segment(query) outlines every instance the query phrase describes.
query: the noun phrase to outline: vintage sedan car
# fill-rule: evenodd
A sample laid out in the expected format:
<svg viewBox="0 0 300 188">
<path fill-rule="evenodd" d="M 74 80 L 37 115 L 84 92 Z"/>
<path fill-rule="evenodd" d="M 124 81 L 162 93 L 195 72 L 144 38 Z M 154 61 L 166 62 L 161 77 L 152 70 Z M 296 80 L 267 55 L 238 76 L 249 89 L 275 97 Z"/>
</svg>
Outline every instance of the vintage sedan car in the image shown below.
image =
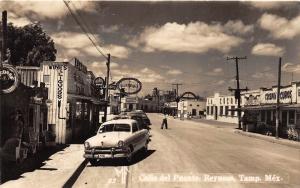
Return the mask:
<svg viewBox="0 0 300 188">
<path fill-rule="evenodd" d="M 132 115 L 129 114 L 125 115 L 120 115 L 116 116 L 113 118 L 114 120 L 119 119 L 131 119 L 136 120 L 138 124 L 140 129 L 145 129 L 149 130 L 151 129 L 148 124 L 148 123 L 144 121 L 143 117 L 139 116 L 141 115 L 136 115 L 134 114 Z"/>
<path fill-rule="evenodd" d="M 129 112 L 128 111 L 128 115 L 133 116 L 138 116 L 142 118 L 144 122 L 144 124 L 148 125 L 147 126 L 151 125 L 151 124 L 150 120 L 146 114 L 146 113 L 141 110 L 137 110 Z"/>
<path fill-rule="evenodd" d="M 91 165 L 95 165 L 100 159 L 111 158 L 125 158 L 129 164 L 130 163 L 134 154 L 139 150 L 143 150 L 146 152 L 148 148 L 149 138 L 149 131 L 145 129 L 140 129 L 140 128 L 136 120 L 128 119 L 119 119 L 106 122 L 101 125 L 96 135 L 90 138 L 84 142 L 85 153 L 84 157 L 88 159 Z"/>
</svg>

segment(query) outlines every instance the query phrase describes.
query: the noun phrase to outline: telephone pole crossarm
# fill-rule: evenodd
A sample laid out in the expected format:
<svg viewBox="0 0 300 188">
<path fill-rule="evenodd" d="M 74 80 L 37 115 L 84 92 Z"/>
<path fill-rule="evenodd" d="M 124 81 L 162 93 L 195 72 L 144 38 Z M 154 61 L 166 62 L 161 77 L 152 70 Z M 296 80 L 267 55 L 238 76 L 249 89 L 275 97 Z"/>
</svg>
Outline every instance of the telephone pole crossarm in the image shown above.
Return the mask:
<svg viewBox="0 0 300 188">
<path fill-rule="evenodd" d="M 247 59 L 247 57 L 245 56 L 243 57 L 227 57 L 227 61 L 230 60 L 235 60 L 236 66 L 236 82 L 237 88 L 235 89 L 229 88 L 229 91 L 234 91 L 235 93 L 235 98 L 237 99 L 238 103 L 238 109 L 241 109 L 241 97 L 240 95 L 241 91 L 248 91 L 248 90 L 247 86 L 245 89 L 241 89 L 240 87 L 239 78 L 239 68 L 238 66 L 239 60 L 243 59 Z M 238 128 L 241 129 L 241 112 L 242 111 L 238 110 Z"/>
</svg>

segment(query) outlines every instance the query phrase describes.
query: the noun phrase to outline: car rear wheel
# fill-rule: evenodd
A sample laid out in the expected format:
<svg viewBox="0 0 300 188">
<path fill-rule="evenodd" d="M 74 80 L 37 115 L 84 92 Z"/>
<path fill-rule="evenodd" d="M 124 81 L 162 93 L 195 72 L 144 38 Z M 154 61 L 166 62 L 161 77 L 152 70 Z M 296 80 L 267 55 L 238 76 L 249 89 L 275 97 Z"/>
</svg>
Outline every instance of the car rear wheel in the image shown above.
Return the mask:
<svg viewBox="0 0 300 188">
<path fill-rule="evenodd" d="M 97 161 L 98 163 L 97 159 L 89 159 L 90 164 L 93 166 L 97 165 Z"/>
</svg>

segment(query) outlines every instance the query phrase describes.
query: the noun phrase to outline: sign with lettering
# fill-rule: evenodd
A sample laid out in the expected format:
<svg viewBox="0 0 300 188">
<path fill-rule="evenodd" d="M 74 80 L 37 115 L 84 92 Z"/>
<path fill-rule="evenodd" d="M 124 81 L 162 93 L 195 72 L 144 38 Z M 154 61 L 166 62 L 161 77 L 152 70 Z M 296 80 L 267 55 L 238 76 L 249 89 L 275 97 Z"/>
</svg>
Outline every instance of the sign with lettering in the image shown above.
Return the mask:
<svg viewBox="0 0 300 188">
<path fill-rule="evenodd" d="M 292 90 L 294 89 L 290 87 L 288 88 L 284 88 L 280 90 L 279 98 L 281 103 L 289 103 L 294 102 L 296 101 L 292 101 L 295 99 L 296 91 Z M 274 89 L 270 91 L 265 91 L 261 99 L 263 104 L 264 103 L 276 103 L 277 101 L 277 89 Z"/>
<path fill-rule="evenodd" d="M 134 78 L 123 78 L 121 79 L 116 83 L 117 87 L 119 90 L 124 89 L 123 92 L 124 93 L 128 95 L 135 94 L 136 94 L 141 91 L 142 87 L 142 84 L 138 79 Z"/>
<path fill-rule="evenodd" d="M 85 73 L 87 73 L 87 67 L 76 58 L 75 59 L 75 67 L 79 70 Z"/>
<path fill-rule="evenodd" d="M 63 83 L 64 85 L 63 80 L 63 71 L 61 68 L 59 71 L 58 69 L 58 74 L 57 89 L 57 96 L 58 102 L 62 102 L 61 101 L 63 97 Z"/>
<path fill-rule="evenodd" d="M 104 87 L 105 83 L 105 80 L 101 77 L 97 77 L 94 81 L 94 86 L 95 84 L 96 88 L 100 88 L 99 89 Z"/>
<path fill-rule="evenodd" d="M 14 67 L 8 64 L 3 64 L 3 65 L 0 71 L 1 84 L 2 84 L 1 92 L 7 94 L 5 93 L 10 93 L 14 91 L 18 86 L 19 82 L 19 78 L 18 73 Z"/>
</svg>

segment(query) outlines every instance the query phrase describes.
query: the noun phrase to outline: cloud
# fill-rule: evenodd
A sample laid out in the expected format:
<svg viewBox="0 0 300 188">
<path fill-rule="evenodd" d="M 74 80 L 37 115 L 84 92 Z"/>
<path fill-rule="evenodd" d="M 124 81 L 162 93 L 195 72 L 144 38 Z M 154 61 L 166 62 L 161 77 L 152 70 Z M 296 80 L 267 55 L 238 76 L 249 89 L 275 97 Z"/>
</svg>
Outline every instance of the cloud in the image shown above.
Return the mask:
<svg viewBox="0 0 300 188">
<path fill-rule="evenodd" d="M 280 17 L 276 15 L 266 13 L 261 16 L 261 17 L 258 21 L 258 23 L 262 29 L 269 31 L 271 36 L 272 37 L 276 39 L 291 39 L 298 35 L 300 35 L 300 15 L 289 20 L 283 17 Z"/>
<path fill-rule="evenodd" d="M 222 68 L 215 68 L 211 71 L 206 73 L 206 75 L 212 76 L 216 76 L 221 75 L 224 73 Z"/>
<path fill-rule="evenodd" d="M 175 75 L 173 76 L 179 75 L 183 73 L 181 70 L 175 69 L 171 69 L 173 70 L 169 70 L 165 73 L 168 75 Z"/>
<path fill-rule="evenodd" d="M 109 26 L 102 26 L 100 27 L 100 31 L 104 33 L 113 33 L 117 32 L 120 28 L 120 26 L 118 25 L 113 25 Z"/>
<path fill-rule="evenodd" d="M 123 46 L 117 45 L 107 45 L 109 46 L 104 46 L 105 50 L 106 48 L 108 52 L 109 51 L 110 54 L 111 52 L 111 55 L 119 58 L 128 58 L 129 54 L 130 54 L 130 50 L 127 48 Z"/>
<path fill-rule="evenodd" d="M 123 69 L 125 68 L 119 69 L 115 69 L 112 73 L 118 77 L 120 78 L 123 77 L 133 77 L 138 79 L 143 83 L 149 83 L 162 82 L 166 79 L 165 78 L 155 71 L 149 68 L 145 67 L 145 68 L 135 70 L 131 68 Z"/>
<path fill-rule="evenodd" d="M 50 18 L 51 19 L 61 18 L 67 15 L 68 15 L 68 10 L 63 1 L 6 1 L 8 2 L 3 2 L 0 4 L 1 8 L 5 9 L 10 13 L 16 13 L 21 16 L 28 16 L 32 18 L 33 19 L 38 19 L 38 20 Z M 82 10 L 88 12 L 94 12 L 95 10 L 95 6 L 94 2 L 88 1 L 73 1 L 68 5 L 74 10 Z"/>
<path fill-rule="evenodd" d="M 282 71 L 292 73 L 300 73 L 300 64 L 287 63 L 282 66 Z"/>
<path fill-rule="evenodd" d="M 268 1 L 270 2 L 266 1 L 250 1 L 252 2 L 247 2 L 247 3 L 256 8 L 258 8 L 264 10 L 277 9 L 285 5 L 286 3 L 287 2 L 282 2 L 270 1 L 272 2 Z"/>
<path fill-rule="evenodd" d="M 218 81 L 216 84 L 218 85 L 222 85 L 226 82 L 223 80 Z"/>
<path fill-rule="evenodd" d="M 19 16 L 16 14 L 12 12 L 11 11 L 8 15 L 8 22 L 14 23 L 12 24 L 15 26 L 22 27 L 31 23 L 31 22 L 28 18 Z"/>
<path fill-rule="evenodd" d="M 267 56 L 281 56 L 285 53 L 285 49 L 282 47 L 276 46 L 275 44 L 269 43 L 257 43 L 252 49 L 252 54 L 256 55 Z"/>
<path fill-rule="evenodd" d="M 233 21 L 231 20 L 227 22 L 224 26 L 224 30 L 228 33 L 232 33 L 243 34 L 252 33 L 254 30 L 254 26 L 252 25 L 246 25 L 240 20 Z"/>
<path fill-rule="evenodd" d="M 122 78 L 127 77 L 133 77 L 138 79 L 143 83 L 149 83 L 162 82 L 166 79 L 165 78 L 155 71 L 147 67 L 140 69 L 131 68 L 127 65 L 125 64 L 121 65 L 117 63 L 112 62 L 111 65 L 111 71 L 112 79 L 113 81 L 117 81 Z M 92 70 L 95 74 L 97 76 L 105 77 L 106 71 L 106 62 L 104 61 L 102 62 L 98 62 L 88 63 L 86 64 L 89 70 Z"/>
<path fill-rule="evenodd" d="M 179 24 L 175 22 L 171 23 L 167 23 L 159 27 L 147 27 L 139 36 L 134 38 L 127 43 L 132 47 L 141 48 L 145 52 L 163 51 L 176 52 L 200 53 L 204 53 L 210 50 L 214 50 L 219 51 L 225 53 L 229 52 L 233 48 L 238 46 L 244 41 L 242 38 L 226 33 L 230 30 L 231 34 L 237 32 L 237 30 L 232 30 L 228 29 L 236 25 L 241 25 L 242 23 L 238 21 L 237 23 L 233 22 L 229 22 L 226 26 L 216 23 L 209 25 L 203 22 L 192 22 L 188 24 Z M 248 28 L 243 30 L 238 33 L 248 32 L 252 29 Z"/>
<path fill-rule="evenodd" d="M 56 45 L 57 44 L 58 44 L 66 48 L 84 48 L 88 46 L 93 45 L 91 43 L 85 34 L 81 33 L 71 32 L 59 32 L 51 35 Z"/>
<path fill-rule="evenodd" d="M 258 79 L 264 79 L 275 80 L 275 78 L 274 74 L 265 72 L 258 72 L 254 74 L 253 73 L 252 77 Z"/>
<path fill-rule="evenodd" d="M 92 44 L 85 34 L 81 33 L 73 32 L 59 32 L 51 35 L 56 45 L 58 45 L 61 47 L 65 54 L 60 54 L 60 52 L 58 52 L 58 57 L 62 55 L 65 56 L 64 58 L 71 58 L 75 56 L 73 55 L 77 55 L 80 53 L 75 53 L 77 50 L 77 52 L 81 52 L 88 55 L 98 57 L 100 54 L 97 50 Z M 110 53 L 114 57 L 122 58 L 126 58 L 130 55 L 130 50 L 127 48 L 123 46 L 112 44 L 110 45 L 102 45 L 101 50 L 102 48 L 102 53 Z M 94 35 L 97 39 L 101 38 L 99 36 L 94 34 Z M 100 41 L 101 43 L 101 40 L 97 40 Z"/>
</svg>

